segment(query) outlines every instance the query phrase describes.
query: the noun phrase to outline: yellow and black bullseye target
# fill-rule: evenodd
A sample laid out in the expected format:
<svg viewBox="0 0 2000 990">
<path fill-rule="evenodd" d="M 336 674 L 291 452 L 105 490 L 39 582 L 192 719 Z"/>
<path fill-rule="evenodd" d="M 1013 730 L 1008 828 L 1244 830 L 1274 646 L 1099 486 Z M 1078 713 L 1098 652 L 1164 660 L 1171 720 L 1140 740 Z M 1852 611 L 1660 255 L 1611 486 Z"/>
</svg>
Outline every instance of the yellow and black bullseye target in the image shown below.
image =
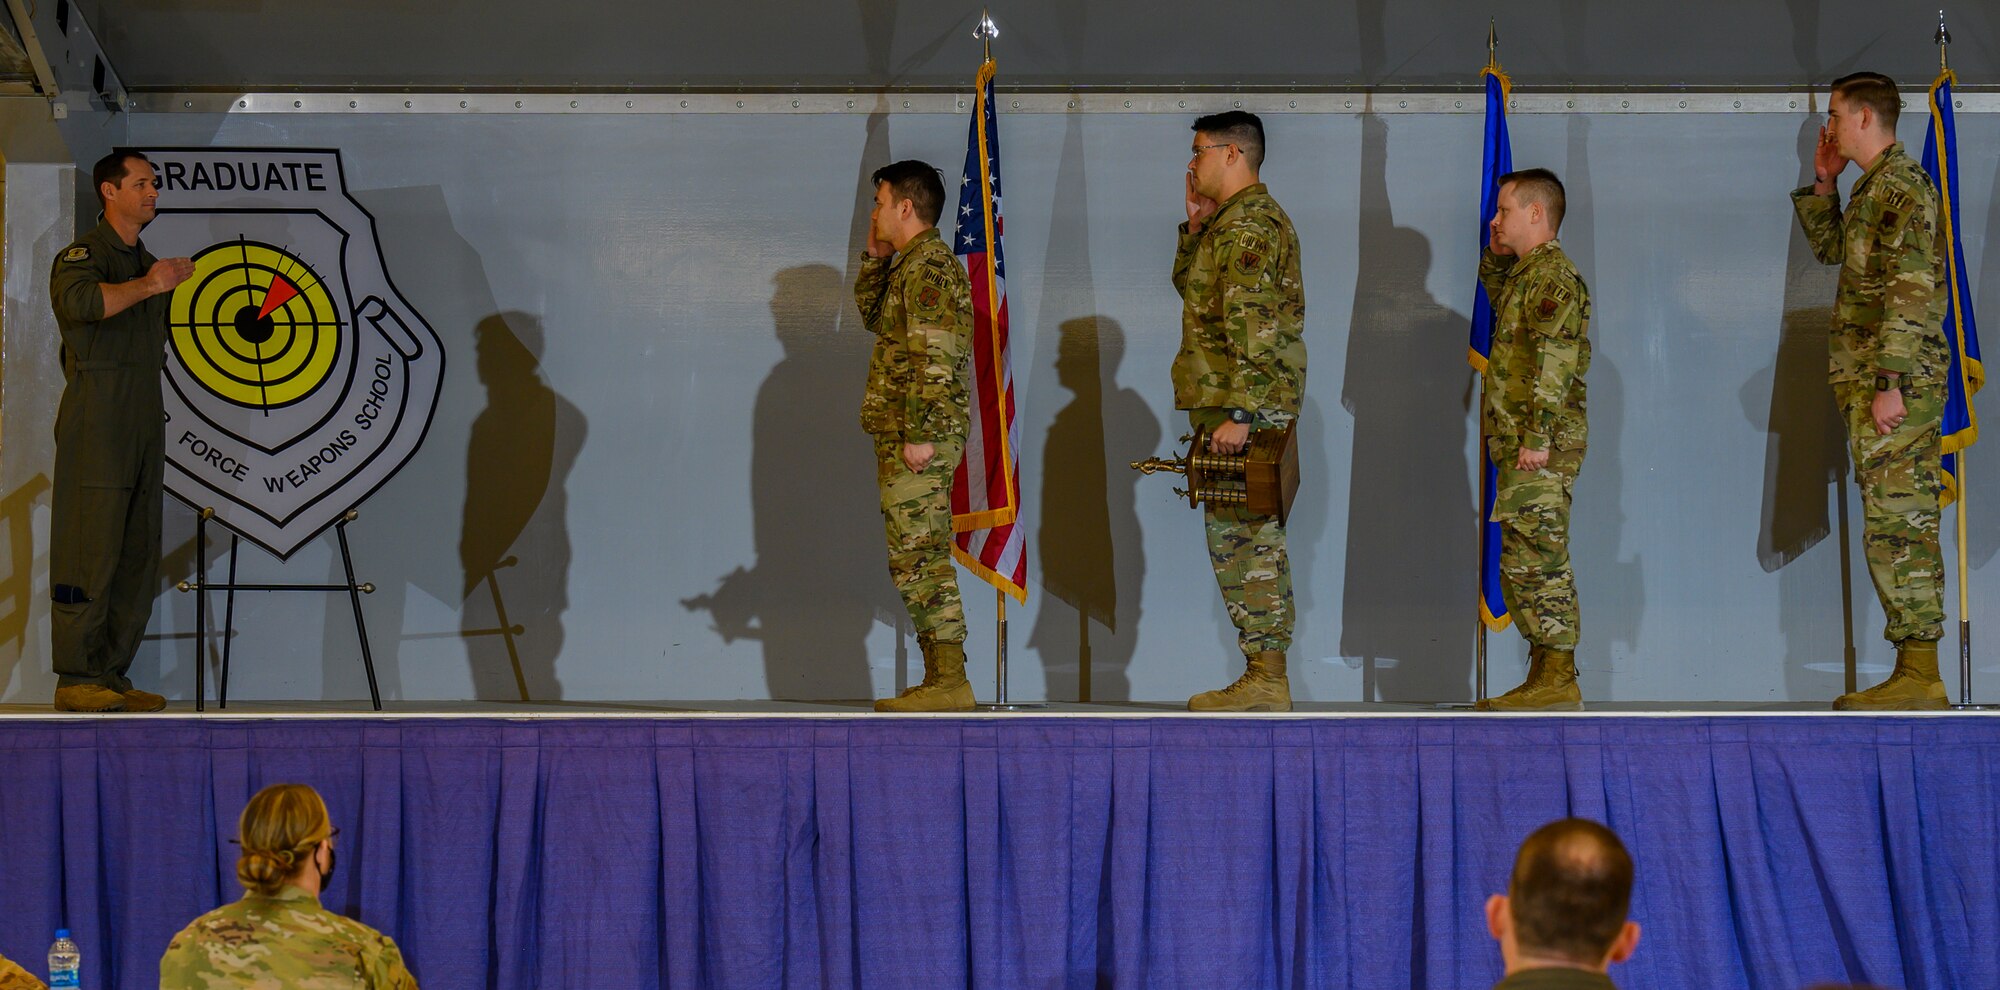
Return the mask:
<svg viewBox="0 0 2000 990">
<path fill-rule="evenodd" d="M 240 406 L 264 409 L 283 407 L 305 399 L 330 379 L 341 351 L 343 319 L 317 273 L 297 257 L 277 246 L 246 240 L 218 242 L 194 256 L 195 274 L 175 290 L 170 307 L 171 342 L 175 353 L 192 378 L 213 395 Z"/>
</svg>

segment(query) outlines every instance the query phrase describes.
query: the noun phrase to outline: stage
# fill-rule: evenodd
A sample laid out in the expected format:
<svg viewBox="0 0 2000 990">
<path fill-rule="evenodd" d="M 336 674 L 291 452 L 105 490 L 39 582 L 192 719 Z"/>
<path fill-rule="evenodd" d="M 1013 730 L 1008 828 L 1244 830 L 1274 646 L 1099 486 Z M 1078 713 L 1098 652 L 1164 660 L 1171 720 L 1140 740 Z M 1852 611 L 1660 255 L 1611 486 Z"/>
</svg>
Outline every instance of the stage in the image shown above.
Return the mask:
<svg viewBox="0 0 2000 990">
<path fill-rule="evenodd" d="M 35 960 L 60 923 L 78 931 L 89 979 L 104 987 L 154 987 L 165 941 L 191 917 L 235 895 L 233 821 L 251 792 L 272 781 L 307 781 L 325 794 L 342 836 L 328 905 L 394 935 L 425 987 L 1481 987 L 1499 974 L 1480 905 L 1504 886 L 1514 847 L 1537 824 L 1569 813 L 1605 820 L 1631 845 L 1639 871 L 1632 912 L 1645 931 L 1638 954 L 1614 974 L 1624 988 L 1795 988 L 1829 980 L 1913 987 L 1972 987 L 2000 968 L 2000 720 L 1982 714 L 1838 715 L 1801 706 L 1755 711 L 1626 705 L 1569 716 L 1480 715 L 1381 705 L 1322 705 L 1286 715 L 1199 717 L 1158 705 L 1060 705 L 1041 712 L 877 717 L 862 704 L 407 705 L 376 715 L 316 704 L 239 703 L 200 714 L 73 716 L 11 705 L 0 724 L 0 953 Z"/>
</svg>

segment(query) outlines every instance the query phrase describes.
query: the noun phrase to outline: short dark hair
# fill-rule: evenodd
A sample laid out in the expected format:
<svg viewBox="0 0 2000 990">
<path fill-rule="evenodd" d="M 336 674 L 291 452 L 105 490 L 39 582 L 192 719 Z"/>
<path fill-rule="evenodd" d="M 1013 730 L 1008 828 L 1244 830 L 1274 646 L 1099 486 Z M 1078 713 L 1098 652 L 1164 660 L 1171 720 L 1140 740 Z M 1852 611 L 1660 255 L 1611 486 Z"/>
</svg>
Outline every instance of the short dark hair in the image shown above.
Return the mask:
<svg viewBox="0 0 2000 990">
<path fill-rule="evenodd" d="M 911 201 L 917 214 L 929 224 L 935 227 L 941 215 L 944 196 L 943 184 L 938 171 L 927 163 L 917 160 L 901 160 L 879 168 L 872 174 L 872 180 L 876 185 L 889 184 L 893 202 L 906 199 Z"/>
<path fill-rule="evenodd" d="M 150 160 L 143 153 L 128 149 L 116 149 L 97 161 L 92 170 L 93 188 L 102 206 L 104 199 L 101 186 L 108 182 L 118 187 L 128 175 L 128 161 L 135 160 L 151 165 Z"/>
<path fill-rule="evenodd" d="M 1893 133 L 1898 123 L 1902 101 L 1896 83 L 1887 76 L 1872 72 L 1856 72 L 1835 80 L 1832 85 L 1832 93 L 1841 97 L 1850 104 L 1868 108 L 1875 114 L 1887 131 Z"/>
<path fill-rule="evenodd" d="M 1584 965 L 1601 964 L 1622 930 L 1627 918 L 1634 875 L 1633 861 L 1617 836 L 1606 827 L 1588 819 L 1566 818 L 1541 826 L 1523 842 L 1515 862 L 1509 886 L 1509 908 L 1514 922 L 1517 945 L 1530 953 L 1550 955 Z"/>
<path fill-rule="evenodd" d="M 1248 161 L 1253 170 L 1260 168 L 1265 156 L 1265 133 L 1259 116 L 1246 111 L 1232 110 L 1199 117 L 1192 126 L 1192 131 L 1219 139 L 1222 143 L 1234 144 Z"/>
<path fill-rule="evenodd" d="M 1555 173 L 1545 168 L 1533 168 L 1507 173 L 1500 178 L 1498 188 L 1504 188 L 1510 184 L 1516 185 L 1516 198 L 1526 202 L 1540 203 L 1549 217 L 1551 232 L 1559 232 L 1566 208 L 1566 193 L 1562 183 Z"/>
</svg>

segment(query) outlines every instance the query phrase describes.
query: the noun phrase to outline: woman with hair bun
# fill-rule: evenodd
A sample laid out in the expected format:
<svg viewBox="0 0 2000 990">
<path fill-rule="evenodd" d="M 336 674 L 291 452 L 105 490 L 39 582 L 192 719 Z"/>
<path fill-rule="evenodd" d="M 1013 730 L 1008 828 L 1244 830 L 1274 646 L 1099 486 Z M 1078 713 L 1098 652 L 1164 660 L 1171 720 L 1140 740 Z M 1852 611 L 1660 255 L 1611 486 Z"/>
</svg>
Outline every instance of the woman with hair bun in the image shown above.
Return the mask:
<svg viewBox="0 0 2000 990">
<path fill-rule="evenodd" d="M 334 829 L 322 798 L 310 786 L 278 783 L 262 790 L 246 805 L 239 822 L 237 878 L 247 891 L 242 899 L 196 918 L 172 940 L 160 963 L 162 990 L 281 986 L 301 990 L 416 990 L 417 985 L 392 940 L 368 926 L 324 909 L 318 898 L 335 868 Z"/>
</svg>

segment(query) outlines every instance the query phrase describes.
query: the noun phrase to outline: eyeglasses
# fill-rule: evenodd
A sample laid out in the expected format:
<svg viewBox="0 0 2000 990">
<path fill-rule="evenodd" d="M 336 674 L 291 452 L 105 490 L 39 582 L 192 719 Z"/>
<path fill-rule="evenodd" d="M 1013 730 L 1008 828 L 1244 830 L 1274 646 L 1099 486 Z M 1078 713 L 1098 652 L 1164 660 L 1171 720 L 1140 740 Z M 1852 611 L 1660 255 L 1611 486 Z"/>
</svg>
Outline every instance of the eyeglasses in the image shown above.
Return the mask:
<svg viewBox="0 0 2000 990">
<path fill-rule="evenodd" d="M 1217 143 L 1219 144 L 1199 145 L 1192 146 L 1192 153 L 1193 157 L 1199 157 L 1199 155 L 1207 150 L 1211 150 L 1221 148 L 1231 147 L 1230 143 Z"/>
</svg>

